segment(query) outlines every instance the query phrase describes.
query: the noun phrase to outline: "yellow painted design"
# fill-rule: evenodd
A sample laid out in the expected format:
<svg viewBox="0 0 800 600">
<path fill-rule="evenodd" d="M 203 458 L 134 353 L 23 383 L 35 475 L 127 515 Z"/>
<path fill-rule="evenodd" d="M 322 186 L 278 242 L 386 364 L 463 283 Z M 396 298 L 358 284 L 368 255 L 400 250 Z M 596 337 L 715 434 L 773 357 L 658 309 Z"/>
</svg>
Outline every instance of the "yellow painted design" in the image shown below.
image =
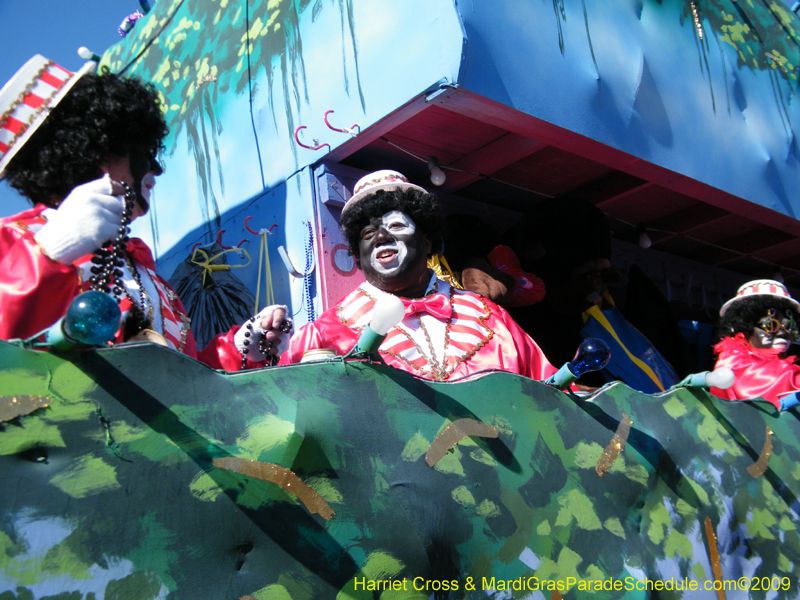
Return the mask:
<svg viewBox="0 0 800 600">
<path fill-rule="evenodd" d="M 596 530 L 601 528 L 601 524 L 599 519 L 594 511 L 591 500 L 577 489 L 574 489 L 559 497 L 559 504 L 563 507 L 560 509 L 555 525 L 560 526 L 567 525 L 574 519 L 579 528 L 589 530 Z"/>
<path fill-rule="evenodd" d="M 265 587 L 253 593 L 252 599 L 257 600 L 292 600 L 292 598 L 288 591 L 284 586 L 278 584 L 274 584 Z"/>
<path fill-rule="evenodd" d="M 464 476 L 464 470 L 460 460 L 462 455 L 458 448 L 454 448 L 452 452 L 447 453 L 442 459 L 438 461 L 434 467 L 438 471 L 447 474 L 453 474 L 461 476 Z"/>
<path fill-rule="evenodd" d="M 343 495 L 335 488 L 334 481 L 326 477 L 311 477 L 306 480 L 307 484 L 326 501 L 330 504 L 339 504 L 343 503 Z"/>
<path fill-rule="evenodd" d="M 623 528 L 618 518 L 608 518 L 603 524 L 604 528 L 613 534 L 623 539 L 627 539 Z"/>
<path fill-rule="evenodd" d="M 409 462 L 414 462 L 424 455 L 430 445 L 430 443 L 425 437 L 418 433 L 415 434 L 406 444 L 401 454 L 402 460 Z"/>
<path fill-rule="evenodd" d="M 83 498 L 121 487 L 117 480 L 115 468 L 107 464 L 100 458 L 87 455 L 74 460 L 68 468 L 51 479 L 49 482 L 74 498 Z"/>
<path fill-rule="evenodd" d="M 549 521 L 544 520 L 537 526 L 536 531 L 537 535 L 544 536 L 549 536 L 552 530 Z"/>
<path fill-rule="evenodd" d="M 475 506 L 475 501 L 474 497 L 470 491 L 464 486 L 460 486 L 454 489 L 451 493 L 451 497 L 459 504 L 463 506 Z"/>
<path fill-rule="evenodd" d="M 476 512 L 479 516 L 488 517 L 494 517 L 500 515 L 500 510 L 495 503 L 485 498 L 476 508 Z"/>
<path fill-rule="evenodd" d="M 496 467 L 497 463 L 494 458 L 482 449 L 478 448 L 469 452 L 470 457 L 474 460 L 481 463 L 485 464 L 491 467 Z"/>
<path fill-rule="evenodd" d="M 670 417 L 676 420 L 685 415 L 687 411 L 686 407 L 682 401 L 674 395 L 673 397 L 666 401 L 662 405 L 665 410 Z"/>
<path fill-rule="evenodd" d="M 48 423 L 40 417 L 34 416 L 29 416 L 23 419 L 20 427 L 7 427 L 0 437 L 0 455 L 16 454 L 36 446 L 43 447 L 67 447 L 57 426 Z"/>
</svg>

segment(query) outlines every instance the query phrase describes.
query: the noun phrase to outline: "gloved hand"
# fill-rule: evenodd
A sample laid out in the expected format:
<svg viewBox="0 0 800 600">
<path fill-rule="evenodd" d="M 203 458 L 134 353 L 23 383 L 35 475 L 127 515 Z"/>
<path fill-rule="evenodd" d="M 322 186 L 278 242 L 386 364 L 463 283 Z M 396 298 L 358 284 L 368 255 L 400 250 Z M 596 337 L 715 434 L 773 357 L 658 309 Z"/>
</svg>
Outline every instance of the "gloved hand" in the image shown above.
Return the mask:
<svg viewBox="0 0 800 600">
<path fill-rule="evenodd" d="M 50 258 L 64 265 L 69 265 L 82 256 L 93 252 L 117 236 L 121 223 L 124 206 L 123 196 L 114 194 L 122 188 L 113 184 L 108 173 L 103 178 L 78 186 L 71 191 L 48 221 L 35 236 L 36 242 Z"/>
<path fill-rule="evenodd" d="M 509 291 L 514 285 L 514 279 L 508 275 L 495 268 L 482 259 L 473 259 L 466 263 L 462 272 L 462 283 L 465 289 L 474 292 L 491 300 L 503 306 L 508 298 Z"/>
<path fill-rule="evenodd" d="M 293 325 L 292 320 L 286 316 L 288 308 L 282 305 L 274 305 L 265 308 L 245 323 L 234 335 L 234 344 L 241 354 L 254 363 L 266 360 L 266 354 L 260 350 L 259 345 L 263 346 L 269 355 L 278 356 L 281 352 L 280 345 L 282 341 L 290 336 Z"/>
</svg>

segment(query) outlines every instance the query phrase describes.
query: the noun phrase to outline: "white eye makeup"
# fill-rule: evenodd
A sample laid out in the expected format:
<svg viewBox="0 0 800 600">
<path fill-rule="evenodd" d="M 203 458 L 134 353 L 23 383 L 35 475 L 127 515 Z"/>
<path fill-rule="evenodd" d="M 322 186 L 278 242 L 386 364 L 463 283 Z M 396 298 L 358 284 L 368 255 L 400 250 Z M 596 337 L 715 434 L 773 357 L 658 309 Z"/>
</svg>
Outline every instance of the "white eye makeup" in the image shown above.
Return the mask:
<svg viewBox="0 0 800 600">
<path fill-rule="evenodd" d="M 412 235 L 415 233 L 416 229 L 415 223 L 404 213 L 400 211 L 392 211 L 383 215 L 382 220 L 383 225 L 389 232 L 405 235 Z"/>
</svg>

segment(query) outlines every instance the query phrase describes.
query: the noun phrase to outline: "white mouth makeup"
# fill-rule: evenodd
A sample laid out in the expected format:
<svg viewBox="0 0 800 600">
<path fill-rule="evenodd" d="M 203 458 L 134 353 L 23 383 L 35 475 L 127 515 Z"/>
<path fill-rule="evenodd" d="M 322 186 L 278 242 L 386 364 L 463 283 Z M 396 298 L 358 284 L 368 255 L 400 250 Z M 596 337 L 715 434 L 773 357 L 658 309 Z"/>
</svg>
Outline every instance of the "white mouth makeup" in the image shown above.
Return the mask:
<svg viewBox="0 0 800 600">
<path fill-rule="evenodd" d="M 374 270 L 382 275 L 390 275 L 398 269 L 403 263 L 407 255 L 407 249 L 405 243 L 400 241 L 396 241 L 389 244 L 384 244 L 377 248 L 373 249 L 370 259 L 370 263 Z"/>
<path fill-rule="evenodd" d="M 140 192 L 142 197 L 143 197 L 149 206 L 151 203 L 151 193 L 156 183 L 155 176 L 152 172 L 148 172 L 142 179 Z"/>
</svg>

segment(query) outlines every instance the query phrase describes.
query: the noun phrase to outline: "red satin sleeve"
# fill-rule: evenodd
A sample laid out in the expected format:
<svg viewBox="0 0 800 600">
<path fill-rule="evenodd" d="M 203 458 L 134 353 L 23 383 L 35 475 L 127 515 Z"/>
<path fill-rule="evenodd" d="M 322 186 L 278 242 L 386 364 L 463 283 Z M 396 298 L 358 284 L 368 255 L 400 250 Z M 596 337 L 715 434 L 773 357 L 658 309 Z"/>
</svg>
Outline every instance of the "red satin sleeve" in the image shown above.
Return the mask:
<svg viewBox="0 0 800 600">
<path fill-rule="evenodd" d="M 771 352 L 754 348 L 741 333 L 732 338 L 726 338 L 714 347 L 719 356 L 715 367 L 728 367 L 733 371 L 736 378 L 735 384 L 726 391 L 711 387 L 711 393 L 719 397 L 730 400 L 743 400 L 761 397 L 780 408 L 779 396 L 800 390 L 800 367 L 795 362 L 795 357 L 782 358 Z"/>
<path fill-rule="evenodd" d="M 33 233 L 24 229 L 7 219 L 0 223 L 0 338 L 6 339 L 31 337 L 54 323 L 65 313 L 70 302 L 80 291 L 78 269 L 71 265 L 63 265 L 54 261 L 45 255 L 35 241 Z"/>
</svg>

